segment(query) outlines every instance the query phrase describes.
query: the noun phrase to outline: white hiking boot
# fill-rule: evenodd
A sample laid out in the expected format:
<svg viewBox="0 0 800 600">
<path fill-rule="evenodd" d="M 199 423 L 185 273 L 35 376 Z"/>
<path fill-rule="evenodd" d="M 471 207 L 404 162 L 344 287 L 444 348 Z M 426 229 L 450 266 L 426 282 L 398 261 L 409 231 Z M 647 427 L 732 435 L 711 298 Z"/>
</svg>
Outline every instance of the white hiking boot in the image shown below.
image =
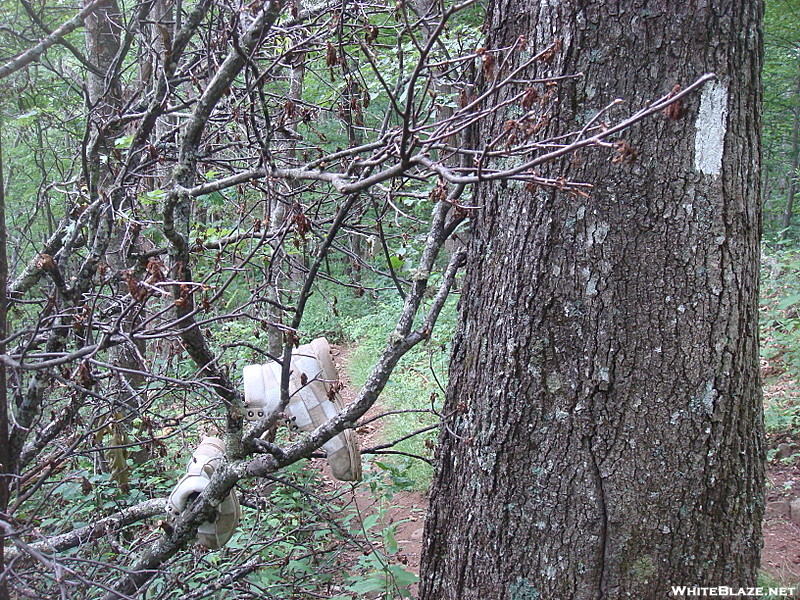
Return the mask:
<svg viewBox="0 0 800 600">
<path fill-rule="evenodd" d="M 167 502 L 167 513 L 177 517 L 208 485 L 218 463 L 224 457 L 224 442 L 218 438 L 205 437 L 195 451 L 187 467 L 187 474 L 182 477 L 170 495 Z M 216 508 L 217 516 L 213 521 L 205 521 L 198 529 L 198 542 L 205 547 L 212 549 L 220 548 L 226 544 L 236 530 L 240 517 L 240 507 L 235 492 L 231 492 Z"/>
<path fill-rule="evenodd" d="M 310 432 L 337 415 L 345 407 L 339 393 L 339 376 L 330 351 L 330 346 L 325 338 L 318 338 L 310 343 L 300 346 L 292 355 L 289 391 L 291 398 L 287 410 L 295 426 L 301 431 Z M 243 371 L 246 419 L 255 421 L 276 410 L 280 402 L 280 388 L 281 368 L 278 363 L 271 361 L 265 364 L 245 366 Z M 323 444 L 332 473 L 337 479 L 345 481 L 357 481 L 361 479 L 361 461 L 356 433 L 348 428 Z"/>
</svg>

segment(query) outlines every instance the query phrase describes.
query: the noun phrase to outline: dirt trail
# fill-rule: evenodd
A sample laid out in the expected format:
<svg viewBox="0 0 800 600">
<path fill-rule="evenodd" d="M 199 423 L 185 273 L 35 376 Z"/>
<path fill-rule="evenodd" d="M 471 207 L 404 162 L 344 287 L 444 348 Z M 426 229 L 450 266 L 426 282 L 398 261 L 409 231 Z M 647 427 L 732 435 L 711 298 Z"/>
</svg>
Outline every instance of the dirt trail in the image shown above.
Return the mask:
<svg viewBox="0 0 800 600">
<path fill-rule="evenodd" d="M 384 509 L 383 526 L 396 525 L 395 535 L 399 551 L 395 557 L 406 569 L 418 576 L 421 556 L 424 521 L 428 503 L 425 494 L 414 491 L 403 491 L 395 493 L 388 502 L 373 494 L 367 484 L 361 484 L 354 488 L 352 503 L 363 520 L 370 515 L 375 514 Z M 341 346 L 332 346 L 332 353 L 344 386 L 341 393 L 345 405 L 355 398 L 357 391 L 350 380 L 347 370 L 349 355 L 349 348 Z M 372 447 L 387 441 L 383 436 L 381 420 L 377 420 L 357 429 L 361 448 Z M 379 401 L 368 411 L 363 420 L 367 420 L 386 411 Z M 321 460 L 317 466 L 326 472 L 328 466 Z M 330 485 L 338 487 L 345 485 L 330 479 Z M 416 596 L 417 586 L 413 585 L 410 589 L 412 596 Z"/>
<path fill-rule="evenodd" d="M 800 435 L 768 435 L 767 448 L 772 459 L 767 465 L 766 498 L 766 507 L 763 529 L 762 569 L 775 581 L 788 587 L 800 587 L 800 502 L 792 512 L 792 503 L 800 498 Z M 765 406 L 781 406 L 786 400 L 797 395 L 797 383 L 777 372 L 765 361 L 762 365 L 762 376 L 767 379 L 772 381 L 764 386 Z"/>
<path fill-rule="evenodd" d="M 770 464 L 768 468 L 767 499 L 766 513 L 763 524 L 764 545 L 762 551 L 762 569 L 783 585 L 789 587 L 800 587 L 800 528 L 797 524 L 800 520 L 796 514 L 793 519 L 790 513 L 790 503 L 800 497 L 800 470 L 797 465 Z"/>
</svg>

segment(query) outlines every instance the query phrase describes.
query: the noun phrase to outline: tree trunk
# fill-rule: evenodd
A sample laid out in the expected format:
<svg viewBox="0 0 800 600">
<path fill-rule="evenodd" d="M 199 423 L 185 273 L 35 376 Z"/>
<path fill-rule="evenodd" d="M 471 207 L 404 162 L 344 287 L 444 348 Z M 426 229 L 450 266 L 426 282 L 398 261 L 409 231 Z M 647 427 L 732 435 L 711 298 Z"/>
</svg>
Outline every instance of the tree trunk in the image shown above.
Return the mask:
<svg viewBox="0 0 800 600">
<path fill-rule="evenodd" d="M 98 73 L 88 72 L 88 84 L 89 100 L 93 107 L 101 103 L 109 109 L 100 108 L 97 112 L 101 115 L 105 116 L 116 109 L 120 99 L 120 88 L 116 70 L 111 68 L 120 49 L 121 25 L 122 16 L 116 0 L 105 0 L 95 12 L 86 18 L 84 23 L 87 42 L 87 55 L 98 68 Z"/>
<path fill-rule="evenodd" d="M 279 307 L 285 300 L 286 295 L 282 290 L 295 288 L 300 276 L 290 257 L 287 256 L 283 246 L 285 242 L 281 237 L 280 232 L 285 229 L 291 214 L 287 209 L 287 199 L 281 195 L 276 195 L 271 201 L 270 216 L 272 259 L 269 271 L 270 282 L 267 291 L 267 298 L 275 303 L 267 304 L 267 319 L 274 324 L 282 323 L 285 316 L 283 310 Z M 286 124 L 291 131 L 296 132 L 301 121 L 300 110 L 302 105 L 306 71 L 306 52 L 297 52 L 291 58 L 287 102 L 291 102 L 294 108 L 289 114 Z M 284 343 L 284 332 L 280 327 L 270 326 L 267 331 L 267 351 L 273 356 L 282 356 Z M 282 142 L 286 149 L 285 155 L 291 168 L 296 166 L 298 153 L 297 148 L 299 140 L 288 134 L 286 140 Z M 288 182 L 289 187 L 296 192 L 301 186 L 296 182 Z M 294 10 L 300 11 L 300 0 L 296 0 Z M 297 194 L 292 193 L 290 197 L 293 203 Z"/>
<path fill-rule="evenodd" d="M 426 532 L 420 598 L 424 600 L 669 598 L 672 585 L 754 585 L 761 541 L 764 454 L 757 325 L 759 234 L 761 3 L 744 0 L 713 0 L 687 3 L 533 2 L 494 0 L 488 15 L 489 49 L 512 45 L 523 34 L 530 45 L 523 58 L 560 38 L 561 50 L 534 65 L 531 77 L 553 77 L 583 72 L 583 78 L 561 81 L 549 117 L 549 135 L 580 130 L 593 115 L 618 97 L 628 113 L 711 70 L 719 76 L 675 109 L 634 126 L 616 152 L 589 149 L 543 171 L 594 184 L 590 197 L 511 184 L 485 184 L 475 204 L 485 207 L 475 216 L 450 378 Z M 512 107 L 478 132 L 477 139 L 491 139 L 522 112 Z"/>
<path fill-rule="evenodd" d="M 0 366 L 0 518 L 5 519 L 9 501 L 9 496 L 13 471 L 11 467 L 13 461 L 10 453 L 8 391 L 6 385 L 6 367 L 3 362 Z M 0 144 L 0 340 L 6 340 L 7 334 L 7 290 L 8 284 L 7 235 L 5 213 L 5 183 L 3 173 L 2 146 Z M 4 552 L 5 539 L 0 546 L 0 600 L 8 600 L 9 594 Z M 0 353 L 6 353 L 6 343 L 0 341 Z"/>
<path fill-rule="evenodd" d="M 792 140 L 791 169 L 788 175 L 788 183 L 787 198 L 782 221 L 782 228 L 785 230 L 791 226 L 794 209 L 794 200 L 796 192 L 796 186 L 798 175 L 798 168 L 800 168 L 800 74 L 799 71 L 797 81 L 797 86 L 795 90 L 795 105 L 793 108 L 793 117 Z M 798 65 L 800 72 L 800 61 Z"/>
<path fill-rule="evenodd" d="M 86 51 L 98 69 L 98 73 L 89 73 L 87 79 L 90 119 L 96 129 L 99 141 L 95 150 L 97 155 L 90 158 L 91 163 L 89 188 L 93 197 L 104 195 L 109 198 L 114 198 L 115 174 L 111 164 L 116 139 L 123 133 L 122 127 L 109 127 L 108 122 L 122 110 L 123 96 L 120 75 L 119 53 L 122 45 L 122 13 L 116 0 L 105 0 L 93 16 L 87 19 L 85 35 Z M 142 357 L 146 349 L 142 342 L 117 345 L 109 353 L 111 362 L 117 370 L 107 394 L 111 407 L 111 426 L 116 437 L 113 446 L 128 442 L 127 433 L 142 404 L 140 389 L 145 381 Z M 114 222 L 109 248 L 105 255 L 107 263 L 121 274 L 133 266 L 129 256 L 131 245 L 142 241 L 137 234 L 132 234 L 130 224 L 118 220 Z M 128 492 L 128 449 L 121 446 L 97 455 L 100 470 L 108 470 L 123 492 Z M 135 217 L 135 202 L 129 194 L 122 194 L 113 207 L 114 212 L 125 210 Z M 122 330 L 128 334 L 136 328 L 138 316 L 127 316 L 120 324 Z M 117 284 L 122 294 L 128 289 L 123 280 Z"/>
</svg>

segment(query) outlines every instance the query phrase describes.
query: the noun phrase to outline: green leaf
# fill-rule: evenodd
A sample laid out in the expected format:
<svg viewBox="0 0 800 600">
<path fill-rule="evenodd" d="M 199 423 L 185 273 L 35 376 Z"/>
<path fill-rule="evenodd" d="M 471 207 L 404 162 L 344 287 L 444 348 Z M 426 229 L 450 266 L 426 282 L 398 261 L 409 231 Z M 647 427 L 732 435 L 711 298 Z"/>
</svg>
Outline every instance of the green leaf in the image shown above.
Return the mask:
<svg viewBox="0 0 800 600">
<path fill-rule="evenodd" d="M 163 200 L 166 196 L 166 192 L 160 189 L 156 189 L 151 191 L 146 192 L 139 197 L 141 201 L 146 204 L 155 204 Z"/>
<path fill-rule="evenodd" d="M 289 570 L 306 574 L 311 573 L 315 570 L 310 567 L 306 560 L 290 560 L 287 566 Z"/>
<path fill-rule="evenodd" d="M 114 144 L 115 148 L 120 149 L 125 149 L 130 148 L 133 141 L 134 137 L 133 135 L 128 135 L 115 139 Z"/>
<path fill-rule="evenodd" d="M 393 555 L 397 553 L 399 549 L 398 544 L 396 538 L 396 523 L 384 529 L 383 533 L 384 545 L 388 554 Z"/>
<path fill-rule="evenodd" d="M 222 207 L 229 203 L 227 199 L 223 194 L 218 191 L 214 191 L 209 194 L 201 196 L 198 200 L 202 199 L 202 201 L 213 206 Z"/>
<path fill-rule="evenodd" d="M 390 565 L 388 569 L 393 578 L 395 583 L 398 587 L 403 588 L 419 581 L 419 577 L 416 575 L 408 571 L 400 565 Z"/>
<path fill-rule="evenodd" d="M 362 523 L 363 529 L 366 531 L 370 531 L 374 527 L 378 520 L 379 516 L 376 514 L 372 514 L 365 518 Z"/>
<path fill-rule="evenodd" d="M 373 575 L 368 578 L 357 581 L 345 588 L 358 594 L 365 594 L 371 592 L 385 590 L 386 586 L 385 581 Z"/>
<path fill-rule="evenodd" d="M 394 270 L 398 270 L 402 268 L 404 261 L 402 257 L 393 254 L 390 258 L 390 264 Z"/>
<path fill-rule="evenodd" d="M 798 294 L 793 294 L 785 298 L 778 304 L 778 309 L 785 310 L 794 305 L 800 302 L 800 293 L 796 293 Z"/>
</svg>

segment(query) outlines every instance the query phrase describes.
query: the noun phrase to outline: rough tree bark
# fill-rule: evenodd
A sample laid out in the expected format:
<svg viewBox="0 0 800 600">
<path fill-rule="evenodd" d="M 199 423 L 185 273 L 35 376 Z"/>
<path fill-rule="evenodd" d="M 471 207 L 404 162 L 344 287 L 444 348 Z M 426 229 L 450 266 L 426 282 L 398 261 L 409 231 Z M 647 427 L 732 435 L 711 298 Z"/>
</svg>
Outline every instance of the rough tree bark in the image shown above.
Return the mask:
<svg viewBox="0 0 800 600">
<path fill-rule="evenodd" d="M 561 49 L 550 61 L 539 62 L 532 76 L 554 77 L 583 72 L 584 78 L 561 81 L 549 115 L 548 134 L 580 130 L 595 113 L 619 97 L 632 109 L 710 70 L 718 75 L 696 95 L 630 130 L 615 151 L 591 150 L 569 158 L 550 172 L 595 184 L 590 198 L 499 183 L 483 185 L 474 224 L 445 409 L 422 564 L 421 600 L 670 598 L 670 585 L 753 585 L 758 564 L 763 487 L 763 430 L 757 352 L 757 305 L 759 229 L 761 2 L 742 0 L 529 3 L 518 0 L 493 0 L 488 16 L 489 48 L 508 46 L 522 34 L 531 48 L 541 48 L 559 38 Z M 477 139 L 492 139 L 522 113 L 511 110 L 483 128 Z"/>
<path fill-rule="evenodd" d="M 787 229 L 791 226 L 794 209 L 794 201 L 796 193 L 797 172 L 800 165 L 800 108 L 797 104 L 800 100 L 800 60 L 798 60 L 798 69 L 797 86 L 795 90 L 795 97 L 796 103 L 793 109 L 792 146 L 791 155 L 791 165 L 789 174 L 787 178 L 788 182 L 787 197 L 782 222 L 783 229 Z"/>
<path fill-rule="evenodd" d="M 11 466 L 12 460 L 10 452 L 8 414 L 8 391 L 6 385 L 6 365 L 0 365 L 0 519 L 6 520 L 12 472 Z M 7 314 L 8 264 L 7 257 L 7 235 L 5 213 L 5 180 L 3 170 L 2 146 L 0 143 L 0 340 L 6 340 L 7 334 L 7 328 L 6 324 Z M 5 573 L 5 538 L 0 545 L 0 568 L 3 572 L 0 576 L 0 600 L 7 600 L 9 596 L 8 582 Z M 0 341 L 0 353 L 4 353 L 6 348 L 5 341 Z"/>
</svg>

